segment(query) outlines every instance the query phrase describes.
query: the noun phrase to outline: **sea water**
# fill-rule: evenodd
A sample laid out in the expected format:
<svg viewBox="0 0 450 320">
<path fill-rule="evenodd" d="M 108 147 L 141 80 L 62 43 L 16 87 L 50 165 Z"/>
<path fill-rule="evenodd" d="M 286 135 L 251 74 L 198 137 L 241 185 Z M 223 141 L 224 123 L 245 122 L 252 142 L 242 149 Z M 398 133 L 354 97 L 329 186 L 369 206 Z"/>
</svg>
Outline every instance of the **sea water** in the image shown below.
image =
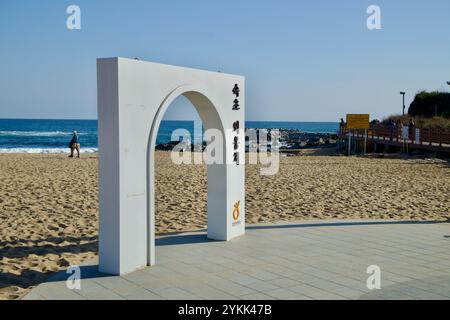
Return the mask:
<svg viewBox="0 0 450 320">
<path fill-rule="evenodd" d="M 77 131 L 79 135 L 79 140 L 83 153 L 93 153 L 98 151 L 98 147 L 97 120 L 47 120 L 25 119 L 0 119 L 0 153 L 68 153 L 68 145 L 71 139 L 73 131 Z M 280 129 L 299 130 L 312 133 L 336 133 L 339 127 L 339 123 L 329 122 L 284 122 L 262 121 L 248 121 L 245 128 Z M 201 122 L 194 123 L 194 121 L 176 121 L 164 120 L 161 123 L 158 133 L 157 140 L 157 144 L 169 143 L 172 139 L 172 133 L 177 129 L 187 129 L 194 137 L 195 126 L 201 126 Z"/>
</svg>

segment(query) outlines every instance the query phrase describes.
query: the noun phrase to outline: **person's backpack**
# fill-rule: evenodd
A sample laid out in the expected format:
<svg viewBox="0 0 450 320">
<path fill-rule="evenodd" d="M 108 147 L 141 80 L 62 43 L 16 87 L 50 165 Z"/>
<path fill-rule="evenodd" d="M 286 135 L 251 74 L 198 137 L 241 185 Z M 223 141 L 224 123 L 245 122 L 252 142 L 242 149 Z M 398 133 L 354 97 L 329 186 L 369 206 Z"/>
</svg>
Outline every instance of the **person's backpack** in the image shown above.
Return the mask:
<svg viewBox="0 0 450 320">
<path fill-rule="evenodd" d="M 69 148 L 72 148 L 73 144 L 75 143 L 75 139 L 73 137 L 69 143 Z"/>
</svg>

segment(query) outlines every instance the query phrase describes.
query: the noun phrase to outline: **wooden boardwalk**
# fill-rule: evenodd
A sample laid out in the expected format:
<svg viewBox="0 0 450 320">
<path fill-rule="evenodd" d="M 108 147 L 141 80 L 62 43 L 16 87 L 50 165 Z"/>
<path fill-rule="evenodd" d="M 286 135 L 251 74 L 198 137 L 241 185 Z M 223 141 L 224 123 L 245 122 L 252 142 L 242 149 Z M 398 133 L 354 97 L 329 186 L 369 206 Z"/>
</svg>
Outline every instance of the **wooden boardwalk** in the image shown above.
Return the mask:
<svg viewBox="0 0 450 320">
<path fill-rule="evenodd" d="M 397 147 L 409 150 L 424 150 L 428 151 L 450 153 L 450 129 L 432 129 L 409 127 L 400 127 L 398 126 L 392 127 L 380 124 L 372 124 L 368 130 L 351 130 L 350 132 L 352 140 L 362 141 L 367 140 L 368 143 L 372 143 Z M 347 143 L 349 132 L 346 128 L 340 128 L 339 137 Z"/>
</svg>

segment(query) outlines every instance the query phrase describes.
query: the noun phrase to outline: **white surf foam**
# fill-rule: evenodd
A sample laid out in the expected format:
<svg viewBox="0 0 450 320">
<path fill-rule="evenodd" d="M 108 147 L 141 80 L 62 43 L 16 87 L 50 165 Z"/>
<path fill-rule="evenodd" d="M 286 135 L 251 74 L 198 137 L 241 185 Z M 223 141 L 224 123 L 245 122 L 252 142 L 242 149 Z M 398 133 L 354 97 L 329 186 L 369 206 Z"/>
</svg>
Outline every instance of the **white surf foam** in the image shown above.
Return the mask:
<svg viewBox="0 0 450 320">
<path fill-rule="evenodd" d="M 69 153 L 69 148 L 0 148 L 0 153 L 6 154 L 19 153 L 40 154 L 54 154 Z M 98 148 L 81 148 L 81 153 L 96 153 L 98 152 Z"/>
<path fill-rule="evenodd" d="M 0 136 L 14 136 L 37 137 L 42 136 L 46 137 L 57 136 L 70 136 L 74 133 L 71 132 L 55 131 L 42 132 L 36 131 L 0 131 Z M 80 135 L 84 135 L 87 133 L 77 133 Z"/>
</svg>

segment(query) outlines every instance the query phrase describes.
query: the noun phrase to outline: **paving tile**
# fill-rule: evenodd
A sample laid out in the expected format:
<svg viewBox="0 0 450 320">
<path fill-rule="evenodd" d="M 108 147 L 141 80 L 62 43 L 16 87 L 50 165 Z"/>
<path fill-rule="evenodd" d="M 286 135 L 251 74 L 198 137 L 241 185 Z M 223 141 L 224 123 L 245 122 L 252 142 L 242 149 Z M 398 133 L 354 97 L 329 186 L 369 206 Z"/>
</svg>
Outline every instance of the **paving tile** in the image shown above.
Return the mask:
<svg viewBox="0 0 450 320">
<path fill-rule="evenodd" d="M 124 296 L 125 299 L 130 300 L 160 300 L 165 299 L 161 296 L 144 289 L 140 288 L 141 289 L 137 289 L 130 294 Z"/>
<path fill-rule="evenodd" d="M 252 283 L 258 281 L 259 279 L 243 274 L 238 274 L 234 274 L 227 279 L 236 283 L 244 286 L 250 283 Z"/>
<path fill-rule="evenodd" d="M 324 289 L 321 289 L 305 284 L 297 286 L 294 287 L 290 287 L 289 290 L 309 297 L 314 299 L 321 300 L 342 300 L 346 299 L 345 297 L 335 294 Z"/>
<path fill-rule="evenodd" d="M 275 300 L 275 298 L 269 295 L 264 294 L 264 293 L 259 292 L 257 293 L 245 295 L 240 297 L 240 299 L 245 300 Z"/>
<path fill-rule="evenodd" d="M 273 285 L 274 285 L 280 288 L 287 288 L 299 285 L 300 283 L 301 282 L 288 278 L 280 278 L 272 280 L 266 282 Z"/>
<path fill-rule="evenodd" d="M 279 286 L 263 281 L 257 281 L 255 282 L 254 282 L 246 284 L 246 287 L 250 288 L 256 291 L 263 292 L 265 292 L 269 290 L 272 290 L 280 288 Z"/>
<path fill-rule="evenodd" d="M 198 296 L 187 291 L 176 287 L 169 287 L 171 288 L 160 289 L 156 289 L 152 292 L 154 293 L 164 298 L 164 299 L 173 300 L 194 300 L 198 299 Z"/>
<path fill-rule="evenodd" d="M 60 282 L 56 283 L 48 283 L 38 286 L 39 290 L 37 290 L 35 294 L 37 293 L 40 298 L 39 300 L 54 300 L 86 300 L 86 298 L 81 295 L 78 290 L 73 290 L 67 289 L 65 282 Z"/>
<path fill-rule="evenodd" d="M 284 277 L 278 274 L 267 271 L 266 271 L 259 269 L 252 268 L 251 270 L 243 272 L 246 274 L 250 276 L 259 280 L 266 281 L 283 278 L 281 277 Z"/>
<path fill-rule="evenodd" d="M 303 295 L 299 295 L 299 293 L 283 288 L 278 288 L 280 289 L 269 290 L 265 292 L 265 294 L 274 297 L 275 299 L 286 300 L 300 300 Z"/>
<path fill-rule="evenodd" d="M 46 299 L 42 296 L 40 294 L 38 291 L 31 291 L 31 292 L 26 295 L 26 296 L 21 299 L 23 300 L 44 300 Z"/>
<path fill-rule="evenodd" d="M 179 287 L 189 292 L 193 294 L 193 295 L 202 299 L 215 300 L 234 300 L 238 297 L 228 293 L 227 292 L 205 284 L 198 283 L 193 285 L 183 284 Z"/>
<path fill-rule="evenodd" d="M 81 290 L 78 291 L 79 294 L 85 298 L 91 300 L 123 300 L 124 298 L 118 294 L 111 290 L 107 288 L 102 286 L 96 282 L 92 280 L 86 281 L 85 279 L 82 283 Z"/>
<path fill-rule="evenodd" d="M 256 293 L 258 290 L 253 289 L 251 286 L 246 285 L 246 286 L 238 284 L 234 282 L 229 281 L 219 278 L 215 278 L 208 281 L 208 285 L 209 285 L 225 292 L 230 295 L 239 297 L 245 295 Z"/>
</svg>

